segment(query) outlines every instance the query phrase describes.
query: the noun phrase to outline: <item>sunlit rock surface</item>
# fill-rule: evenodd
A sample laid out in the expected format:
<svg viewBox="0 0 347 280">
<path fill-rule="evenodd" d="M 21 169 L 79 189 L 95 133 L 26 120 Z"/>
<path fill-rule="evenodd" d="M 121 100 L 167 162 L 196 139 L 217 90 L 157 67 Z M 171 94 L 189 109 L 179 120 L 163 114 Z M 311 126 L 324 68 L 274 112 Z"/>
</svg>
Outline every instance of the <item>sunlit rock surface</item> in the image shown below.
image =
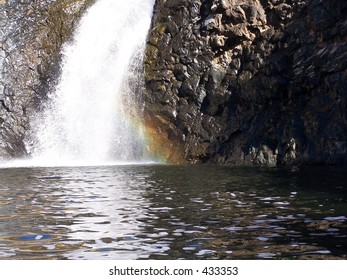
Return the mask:
<svg viewBox="0 0 347 280">
<path fill-rule="evenodd" d="M 346 80 L 347 46 L 346 42 L 347 28 L 347 2 L 338 0 L 261 0 L 157 0 L 152 28 L 149 36 L 146 55 L 146 119 L 154 132 L 161 136 L 164 150 L 172 150 L 168 158 L 191 162 L 206 162 L 228 164 L 276 165 L 281 164 L 347 164 Z"/>
<path fill-rule="evenodd" d="M 316 164 L 347 164 L 346 82 L 347 44 L 347 1 L 336 0 L 157 0 L 145 55 L 146 86 L 145 103 L 145 120 L 148 133 L 153 140 L 152 151 L 173 162 L 203 162 L 227 164 L 267 165 Z M 27 152 L 23 141 L 31 116 L 45 102 L 46 94 L 53 87 L 59 76 L 62 44 L 68 40 L 81 15 L 94 0 L 0 0 L 0 158 L 25 156 Z"/>
</svg>

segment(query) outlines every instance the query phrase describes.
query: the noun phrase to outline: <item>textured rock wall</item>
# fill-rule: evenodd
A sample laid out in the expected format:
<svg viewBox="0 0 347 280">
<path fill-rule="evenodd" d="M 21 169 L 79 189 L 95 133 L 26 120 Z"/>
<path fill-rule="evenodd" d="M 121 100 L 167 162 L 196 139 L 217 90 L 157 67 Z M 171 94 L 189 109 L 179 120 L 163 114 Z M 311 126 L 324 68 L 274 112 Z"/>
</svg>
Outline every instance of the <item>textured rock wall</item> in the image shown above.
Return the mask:
<svg viewBox="0 0 347 280">
<path fill-rule="evenodd" d="M 60 69 L 59 64 L 61 57 L 61 45 L 68 40 L 82 13 L 95 0 L 0 0 L 0 25 L 1 29 L 0 36 L 0 158 L 26 156 L 26 150 L 23 140 L 31 117 L 45 99 L 47 93 L 53 86 Z"/>
<path fill-rule="evenodd" d="M 347 87 L 346 72 L 347 56 L 347 2 L 342 0 L 157 0 L 153 21 L 146 52 L 146 122 L 153 136 L 158 138 L 162 148 L 158 153 L 166 153 L 170 161 L 207 162 L 229 164 L 343 164 L 347 164 L 347 132 L 346 109 Z"/>
<path fill-rule="evenodd" d="M 145 61 L 146 79 L 145 114 L 148 130 L 160 145 L 154 146 L 153 152 L 167 155 L 170 162 L 206 162 L 232 164 L 290 164 L 303 163 L 346 164 L 347 142 L 346 100 L 347 26 L 347 1 L 340 0 L 157 0 L 154 15 L 152 28 L 149 35 Z M 26 152 L 23 140 L 31 117 L 44 101 L 47 93 L 53 87 L 60 70 L 61 45 L 68 40 L 82 13 L 94 0 L 0 0 L 0 158 L 24 156 Z"/>
</svg>

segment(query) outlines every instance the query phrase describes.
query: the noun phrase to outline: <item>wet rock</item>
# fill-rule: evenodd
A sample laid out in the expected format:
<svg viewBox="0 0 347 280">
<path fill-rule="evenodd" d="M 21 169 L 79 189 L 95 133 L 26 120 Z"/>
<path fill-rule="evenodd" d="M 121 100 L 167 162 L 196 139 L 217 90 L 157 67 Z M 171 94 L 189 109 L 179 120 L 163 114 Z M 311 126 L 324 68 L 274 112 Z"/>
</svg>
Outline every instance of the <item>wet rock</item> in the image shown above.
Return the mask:
<svg viewBox="0 0 347 280">
<path fill-rule="evenodd" d="M 346 31 L 347 2 L 336 0 L 299 0 L 263 1 L 235 0 L 177 1 L 157 1 L 148 45 L 146 71 L 146 84 L 166 78 L 161 73 L 161 69 L 172 69 L 174 77 L 165 93 L 173 102 L 171 107 L 164 106 L 159 110 L 161 101 L 151 87 L 146 88 L 146 113 L 149 119 L 155 119 L 157 114 L 170 115 L 164 111 L 177 110 L 177 104 L 185 104 L 178 118 L 171 118 L 169 127 L 158 127 L 156 131 L 171 135 L 175 135 L 180 147 L 176 152 L 187 162 L 210 162 L 228 164 L 284 165 L 309 164 L 347 164 L 347 122 L 345 113 L 346 103 L 346 76 L 347 46 L 345 41 Z M 157 51 L 152 55 L 150 44 L 155 44 Z M 187 108 L 194 108 L 189 114 Z"/>
<path fill-rule="evenodd" d="M 207 73 L 206 88 L 209 91 L 215 90 L 216 88 L 220 86 L 225 76 L 226 72 L 226 70 L 222 66 L 218 64 L 214 64 L 208 71 Z"/>
<path fill-rule="evenodd" d="M 1 10 L 3 11 L 0 11 L 0 27 L 2 27 L 6 26 L 7 20 L 7 14 L 5 10 Z"/>
<path fill-rule="evenodd" d="M 297 157 L 298 157 L 297 152 L 297 144 L 295 140 L 294 138 L 290 139 L 289 143 L 286 144 L 284 148 L 284 154 L 283 158 L 282 163 L 288 165 L 288 164 L 292 165 L 298 160 Z"/>
<path fill-rule="evenodd" d="M 346 77 L 347 57 L 346 32 L 347 2 L 338 0 L 270 0 L 266 1 L 252 0 L 158 0 L 155 5 L 154 14 L 145 55 L 145 120 L 153 138 L 157 138 L 170 161 L 268 165 L 285 164 L 347 164 Z M 23 140 L 32 115 L 42 106 L 58 75 L 62 44 L 68 40 L 81 15 L 94 0 L 0 1 L 0 157 L 26 155 L 26 149 Z"/>
<path fill-rule="evenodd" d="M 277 151 L 272 151 L 268 146 L 264 145 L 262 145 L 262 146 L 258 148 L 252 147 L 250 148 L 249 155 L 251 156 L 251 160 L 254 165 L 258 165 L 275 166 L 277 165 Z"/>
<path fill-rule="evenodd" d="M 194 98 L 197 88 L 199 84 L 200 78 L 199 76 L 191 76 L 193 77 L 186 78 L 182 84 L 179 90 L 180 96 L 184 96 L 183 97 L 187 96 L 193 98 Z"/>
<path fill-rule="evenodd" d="M 60 71 L 61 48 L 63 43 L 69 40 L 74 28 L 83 12 L 95 0 L 65 0 L 29 1 L 10 0 L 12 1 L 0 1 L 0 86 L 0 159 L 6 157 L 20 157 L 27 154 L 24 139 L 31 118 L 44 102 L 48 92 L 54 87 L 54 82 Z"/>
</svg>

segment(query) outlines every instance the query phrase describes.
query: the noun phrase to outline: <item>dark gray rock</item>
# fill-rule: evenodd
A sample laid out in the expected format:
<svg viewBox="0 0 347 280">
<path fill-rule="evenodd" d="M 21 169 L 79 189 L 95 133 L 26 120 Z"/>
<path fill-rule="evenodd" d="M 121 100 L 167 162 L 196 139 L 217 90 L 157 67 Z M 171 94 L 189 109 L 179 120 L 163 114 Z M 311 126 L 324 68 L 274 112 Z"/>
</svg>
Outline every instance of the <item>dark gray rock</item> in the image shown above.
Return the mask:
<svg viewBox="0 0 347 280">
<path fill-rule="evenodd" d="M 185 162 L 205 162 L 229 164 L 283 165 L 300 164 L 347 164 L 346 78 L 347 48 L 346 40 L 347 26 L 347 2 L 338 0 L 263 0 L 259 1 L 237 0 L 157 1 L 146 54 L 146 122 L 150 123 L 155 136 L 160 134 L 163 150 L 173 145 L 177 147 L 170 157 Z M 159 89 L 152 86 L 153 81 L 166 81 L 162 74 L 165 69 L 174 73 L 164 91 L 170 106 L 164 105 L 158 97 Z M 170 117 L 168 110 L 177 112 L 177 117 Z M 155 54 L 151 51 L 155 46 Z"/>
<path fill-rule="evenodd" d="M 347 52 L 347 1 L 336 0 L 157 0 L 155 6 L 153 19 L 145 55 L 145 120 L 150 138 L 156 139 L 157 145 L 150 147 L 154 154 L 165 155 L 169 162 L 204 162 L 226 164 L 284 165 L 299 164 L 347 164 L 346 76 Z M 47 93 L 52 88 L 59 72 L 60 53 L 61 45 L 69 39 L 82 13 L 95 0 L 0 0 L 0 158 L 24 156 L 27 152 L 23 140 L 32 116 L 45 101 Z"/>
</svg>

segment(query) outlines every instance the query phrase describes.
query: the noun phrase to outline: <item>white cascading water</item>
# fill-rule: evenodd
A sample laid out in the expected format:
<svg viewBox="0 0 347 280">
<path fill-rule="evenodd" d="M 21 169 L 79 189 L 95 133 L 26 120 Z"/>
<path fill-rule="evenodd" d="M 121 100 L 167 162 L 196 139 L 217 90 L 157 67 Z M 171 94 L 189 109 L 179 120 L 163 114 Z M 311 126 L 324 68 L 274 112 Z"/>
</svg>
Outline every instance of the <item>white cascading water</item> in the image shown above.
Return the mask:
<svg viewBox="0 0 347 280">
<path fill-rule="evenodd" d="M 63 50 L 63 60 L 61 77 L 55 91 L 50 94 L 46 109 L 39 115 L 33 123 L 30 139 L 27 143 L 28 150 L 32 153 L 34 161 L 48 165 L 102 164 L 110 162 L 133 162 L 143 159 L 144 145 L 140 127 L 136 126 L 136 97 L 142 89 L 140 72 L 147 33 L 150 25 L 154 0 L 98 0 L 87 12 L 83 17 L 71 43 L 65 46 Z"/>
</svg>

